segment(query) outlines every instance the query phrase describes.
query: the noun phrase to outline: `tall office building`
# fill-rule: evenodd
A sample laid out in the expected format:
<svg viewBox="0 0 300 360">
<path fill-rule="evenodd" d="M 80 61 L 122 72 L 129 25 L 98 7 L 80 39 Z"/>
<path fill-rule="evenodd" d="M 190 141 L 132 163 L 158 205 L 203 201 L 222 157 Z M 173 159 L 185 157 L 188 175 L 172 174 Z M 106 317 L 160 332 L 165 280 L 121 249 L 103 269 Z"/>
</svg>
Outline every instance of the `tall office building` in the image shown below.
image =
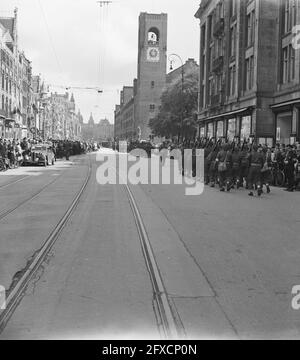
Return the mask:
<svg viewBox="0 0 300 360">
<path fill-rule="evenodd" d="M 292 143 L 300 139 L 300 119 L 299 115 L 300 101 L 300 50 L 296 50 L 295 41 L 295 33 L 296 25 L 300 23 L 300 0 L 202 0 L 199 8 L 195 16 L 200 19 L 200 63 L 199 114 L 198 118 L 201 134 L 210 137 L 247 138 L 251 137 L 255 138 L 261 143 L 271 144 L 275 142 Z"/>
</svg>

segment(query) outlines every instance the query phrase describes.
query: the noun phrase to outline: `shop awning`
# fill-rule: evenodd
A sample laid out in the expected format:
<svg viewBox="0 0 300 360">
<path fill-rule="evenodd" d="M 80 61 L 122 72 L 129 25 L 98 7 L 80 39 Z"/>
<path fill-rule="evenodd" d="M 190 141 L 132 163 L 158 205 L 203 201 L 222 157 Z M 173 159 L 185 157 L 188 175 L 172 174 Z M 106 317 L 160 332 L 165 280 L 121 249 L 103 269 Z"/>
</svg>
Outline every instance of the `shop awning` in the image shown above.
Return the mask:
<svg viewBox="0 0 300 360">
<path fill-rule="evenodd" d="M 235 111 L 225 113 L 216 115 L 214 116 L 203 119 L 202 121 L 208 121 L 213 120 L 219 118 L 226 117 L 239 114 L 247 111 L 248 110 L 252 109 L 248 107 L 247 108 L 243 108 Z"/>
<path fill-rule="evenodd" d="M 296 99 L 280 103 L 269 106 L 273 109 L 274 109 L 287 106 L 298 104 L 300 105 L 300 98 L 299 98 L 297 99 Z"/>
</svg>

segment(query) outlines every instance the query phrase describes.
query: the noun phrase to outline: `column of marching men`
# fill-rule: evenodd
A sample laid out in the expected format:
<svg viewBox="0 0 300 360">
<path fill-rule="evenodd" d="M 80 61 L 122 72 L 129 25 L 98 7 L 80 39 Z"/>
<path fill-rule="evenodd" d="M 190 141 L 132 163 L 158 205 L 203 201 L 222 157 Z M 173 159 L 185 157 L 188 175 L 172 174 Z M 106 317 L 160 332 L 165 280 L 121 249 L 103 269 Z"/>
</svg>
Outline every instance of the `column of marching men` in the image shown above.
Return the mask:
<svg viewBox="0 0 300 360">
<path fill-rule="evenodd" d="M 64 158 L 65 157 L 68 161 L 70 156 L 83 154 L 88 152 L 97 150 L 93 142 L 85 142 L 66 140 L 49 140 L 46 142 L 42 140 L 37 140 L 24 138 L 23 140 L 13 139 L 6 139 L 0 138 L 0 172 L 5 171 L 17 168 L 25 163 L 25 160 L 31 157 L 31 149 L 36 145 L 40 144 L 47 145 L 53 152 L 55 160 Z"/>
<path fill-rule="evenodd" d="M 287 191 L 292 192 L 299 189 L 300 185 L 300 143 L 292 145 L 277 144 L 273 147 L 258 144 L 254 141 L 246 140 L 239 142 L 234 141 L 230 143 L 223 139 L 218 140 L 212 139 L 198 139 L 196 142 L 186 141 L 180 144 L 166 140 L 160 147 L 160 149 L 165 148 L 172 151 L 177 148 L 181 149 L 183 154 L 185 149 L 193 149 L 193 175 L 195 175 L 195 159 L 196 149 L 204 149 L 204 173 L 205 184 L 213 188 L 218 186 L 221 192 L 229 192 L 235 189 L 239 189 L 244 188 L 249 190 L 249 196 L 259 195 L 260 197 L 264 192 L 271 193 L 271 185 L 275 186 L 286 187 Z"/>
</svg>

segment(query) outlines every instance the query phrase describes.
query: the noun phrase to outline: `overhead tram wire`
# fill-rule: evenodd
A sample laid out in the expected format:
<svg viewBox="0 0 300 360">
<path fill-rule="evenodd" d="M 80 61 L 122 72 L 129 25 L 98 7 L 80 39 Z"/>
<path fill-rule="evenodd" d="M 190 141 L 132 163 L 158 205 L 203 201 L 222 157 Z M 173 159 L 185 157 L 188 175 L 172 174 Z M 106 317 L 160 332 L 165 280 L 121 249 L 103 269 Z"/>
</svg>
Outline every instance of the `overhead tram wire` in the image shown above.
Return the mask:
<svg viewBox="0 0 300 360">
<path fill-rule="evenodd" d="M 107 31 L 108 9 L 109 5 L 113 3 L 113 1 L 97 1 L 97 4 L 99 4 L 99 17 L 100 21 L 99 28 L 99 42 L 98 65 L 97 76 L 98 82 L 104 86 L 105 86 L 105 82 L 106 78 L 105 73 L 106 61 L 107 39 Z M 99 102 L 98 98 L 96 101 Z"/>
<path fill-rule="evenodd" d="M 103 93 L 103 90 L 99 87 L 83 87 L 77 86 L 61 85 L 49 84 L 48 86 L 53 88 L 57 88 L 64 89 L 68 91 L 72 89 L 79 90 L 96 91 L 99 93 Z"/>
<path fill-rule="evenodd" d="M 53 38 L 52 38 L 49 26 L 45 12 L 41 2 L 41 0 L 37 0 L 39 5 L 40 11 L 41 11 L 47 33 L 49 40 L 54 56 L 56 60 L 57 66 L 61 77 L 63 73 L 61 64 L 55 48 Z M 65 85 L 67 86 L 61 85 L 54 85 L 52 84 L 48 86 L 50 87 L 59 88 L 69 90 L 73 89 L 78 90 L 88 90 L 95 91 L 99 94 L 103 94 L 103 90 L 98 86 L 91 86 L 87 87 L 73 86 Z"/>
<path fill-rule="evenodd" d="M 37 0 L 44 20 L 47 33 L 52 50 L 57 63 L 58 69 L 61 77 L 62 73 L 62 68 L 55 48 L 53 39 L 51 35 L 50 29 L 48 23 L 41 1 L 42 0 Z"/>
</svg>

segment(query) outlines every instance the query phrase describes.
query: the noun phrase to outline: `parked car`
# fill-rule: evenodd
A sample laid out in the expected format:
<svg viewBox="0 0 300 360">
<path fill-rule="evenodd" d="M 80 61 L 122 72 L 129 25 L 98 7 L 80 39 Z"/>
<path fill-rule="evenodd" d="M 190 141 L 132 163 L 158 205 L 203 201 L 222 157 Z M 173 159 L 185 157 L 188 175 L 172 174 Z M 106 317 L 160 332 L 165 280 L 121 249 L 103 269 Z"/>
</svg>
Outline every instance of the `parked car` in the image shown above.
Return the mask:
<svg viewBox="0 0 300 360">
<path fill-rule="evenodd" d="M 48 165 L 54 165 L 55 163 L 55 157 L 52 146 L 48 144 L 36 144 L 31 147 L 31 149 L 30 154 L 24 156 L 24 160 L 23 165 L 42 165 L 46 167 Z"/>
</svg>

